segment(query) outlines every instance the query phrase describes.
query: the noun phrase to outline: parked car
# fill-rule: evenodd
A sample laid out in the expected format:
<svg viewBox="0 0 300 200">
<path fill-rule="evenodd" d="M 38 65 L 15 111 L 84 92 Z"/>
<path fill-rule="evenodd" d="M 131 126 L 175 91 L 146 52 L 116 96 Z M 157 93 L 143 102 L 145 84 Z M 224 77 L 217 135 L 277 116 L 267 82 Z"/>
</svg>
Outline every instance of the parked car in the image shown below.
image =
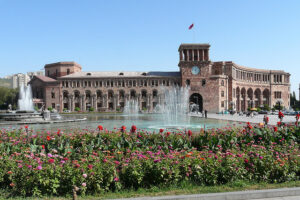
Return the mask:
<svg viewBox="0 0 300 200">
<path fill-rule="evenodd" d="M 71 113 L 71 111 L 69 110 L 65 110 L 62 112 L 67 113 Z"/>
<path fill-rule="evenodd" d="M 257 113 L 259 114 L 269 114 L 269 112 L 265 110 L 262 110 Z"/>
</svg>

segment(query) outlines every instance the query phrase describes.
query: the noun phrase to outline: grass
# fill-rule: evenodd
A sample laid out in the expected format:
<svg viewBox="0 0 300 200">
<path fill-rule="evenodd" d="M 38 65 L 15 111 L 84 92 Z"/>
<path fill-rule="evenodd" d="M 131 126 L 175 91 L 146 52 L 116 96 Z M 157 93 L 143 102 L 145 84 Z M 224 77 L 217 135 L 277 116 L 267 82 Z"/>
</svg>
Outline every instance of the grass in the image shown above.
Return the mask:
<svg viewBox="0 0 300 200">
<path fill-rule="evenodd" d="M 216 186 L 200 186 L 190 183 L 183 183 L 179 186 L 161 187 L 156 186 L 148 189 L 129 190 L 125 190 L 116 192 L 110 192 L 102 194 L 99 194 L 99 196 L 79 196 L 78 199 L 85 199 L 89 200 L 98 199 L 104 199 L 127 198 L 154 196 L 179 195 L 188 194 L 197 194 L 216 193 L 225 192 L 242 191 L 251 190 L 274 189 L 281 188 L 300 187 L 300 181 L 294 181 L 283 183 L 272 184 L 266 183 L 255 183 L 240 181 L 235 181 L 237 182 L 229 183 L 224 185 Z M 39 199 L 52 200 L 66 200 L 72 198 L 71 193 L 63 197 L 37 197 L 39 198 L 31 197 L 27 198 L 19 197 L 14 197 L 8 198 L 9 194 L 4 190 L 0 190 L 0 199 L 15 199 L 24 200 L 22 199 L 31 200 Z"/>
</svg>

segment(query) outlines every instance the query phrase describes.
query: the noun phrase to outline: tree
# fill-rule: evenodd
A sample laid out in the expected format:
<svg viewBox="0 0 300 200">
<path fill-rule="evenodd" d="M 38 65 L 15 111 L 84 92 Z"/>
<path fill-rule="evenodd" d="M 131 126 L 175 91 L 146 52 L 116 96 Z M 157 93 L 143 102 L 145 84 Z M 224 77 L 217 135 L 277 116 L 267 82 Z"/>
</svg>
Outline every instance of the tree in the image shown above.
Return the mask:
<svg viewBox="0 0 300 200">
<path fill-rule="evenodd" d="M 0 109 L 8 109 L 8 105 L 11 104 L 13 109 L 16 109 L 17 107 L 18 97 L 18 93 L 19 93 L 18 89 L 13 89 L 4 87 L 0 87 Z"/>
</svg>

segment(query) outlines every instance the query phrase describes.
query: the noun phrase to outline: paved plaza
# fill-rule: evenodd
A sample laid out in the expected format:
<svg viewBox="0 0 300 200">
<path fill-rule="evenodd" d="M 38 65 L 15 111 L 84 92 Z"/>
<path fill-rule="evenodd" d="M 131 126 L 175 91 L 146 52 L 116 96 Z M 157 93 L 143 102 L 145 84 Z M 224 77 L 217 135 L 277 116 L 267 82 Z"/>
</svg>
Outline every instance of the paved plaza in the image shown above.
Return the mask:
<svg viewBox="0 0 300 200">
<path fill-rule="evenodd" d="M 259 123 L 263 123 L 263 119 L 264 115 L 262 114 L 257 115 L 252 117 L 248 117 L 245 115 L 241 116 L 237 114 L 232 115 L 228 114 L 223 114 L 208 113 L 208 118 L 215 119 L 227 120 L 231 121 L 242 122 Z M 276 125 L 279 120 L 278 117 L 278 115 L 268 115 L 269 119 L 269 125 Z M 283 118 L 283 122 L 286 123 L 295 123 L 295 116 L 286 116 Z"/>
</svg>

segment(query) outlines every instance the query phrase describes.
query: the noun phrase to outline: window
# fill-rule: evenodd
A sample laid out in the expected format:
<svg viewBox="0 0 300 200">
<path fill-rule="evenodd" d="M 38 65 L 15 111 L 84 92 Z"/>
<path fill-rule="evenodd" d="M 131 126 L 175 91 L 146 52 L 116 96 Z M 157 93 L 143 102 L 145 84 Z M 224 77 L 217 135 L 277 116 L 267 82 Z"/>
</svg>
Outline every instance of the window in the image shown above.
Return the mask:
<svg viewBox="0 0 300 200">
<path fill-rule="evenodd" d="M 51 92 L 51 98 L 54 99 L 55 97 L 55 92 Z"/>
<path fill-rule="evenodd" d="M 47 73 L 49 77 L 50 75 L 50 71 L 48 69 Z"/>
<path fill-rule="evenodd" d="M 224 101 L 221 102 L 221 107 L 224 108 Z"/>
<path fill-rule="evenodd" d="M 58 70 L 56 68 L 56 77 L 58 74 Z"/>
<path fill-rule="evenodd" d="M 221 97 L 224 97 L 224 91 L 221 91 Z"/>
<path fill-rule="evenodd" d="M 70 73 L 70 69 L 67 69 L 67 75 L 71 74 Z"/>
<path fill-rule="evenodd" d="M 153 92 L 153 98 L 156 97 L 157 97 L 157 91 L 155 89 Z"/>
<path fill-rule="evenodd" d="M 52 103 L 52 108 L 55 109 L 55 103 Z"/>
<path fill-rule="evenodd" d="M 281 99 L 281 92 L 277 91 L 274 92 L 274 97 L 277 99 Z"/>
<path fill-rule="evenodd" d="M 204 78 L 202 81 L 202 86 L 205 86 L 206 84 L 206 80 Z"/>
<path fill-rule="evenodd" d="M 224 80 L 221 81 L 221 86 L 224 86 Z"/>
<path fill-rule="evenodd" d="M 190 80 L 188 78 L 186 81 L 186 85 L 189 86 L 190 86 Z"/>
</svg>

